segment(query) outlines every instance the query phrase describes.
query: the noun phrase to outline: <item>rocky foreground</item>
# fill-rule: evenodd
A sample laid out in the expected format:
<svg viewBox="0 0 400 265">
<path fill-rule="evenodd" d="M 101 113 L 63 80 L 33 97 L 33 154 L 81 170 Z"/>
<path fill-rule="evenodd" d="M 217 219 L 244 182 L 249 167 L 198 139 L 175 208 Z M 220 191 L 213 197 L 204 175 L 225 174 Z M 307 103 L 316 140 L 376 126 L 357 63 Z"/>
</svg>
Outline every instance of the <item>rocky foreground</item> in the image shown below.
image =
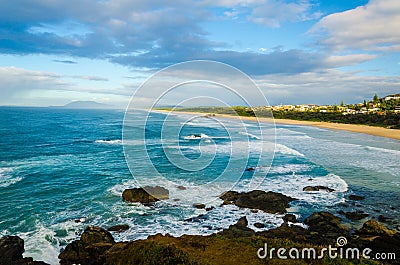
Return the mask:
<svg viewBox="0 0 400 265">
<path fill-rule="evenodd" d="M 320 259 L 313 259 L 313 256 L 296 260 L 295 264 L 378 264 L 387 263 L 398 264 L 400 260 L 400 235 L 398 231 L 388 229 L 381 223 L 371 219 L 364 222 L 360 229 L 350 231 L 342 222 L 341 218 L 327 212 L 316 212 L 299 222 L 293 214 L 286 214 L 283 219 L 284 223 L 278 228 L 260 232 L 256 232 L 248 227 L 248 223 L 245 216 L 239 219 L 237 223 L 215 234 L 207 236 L 194 236 L 184 235 L 180 237 L 159 234 L 150 236 L 146 239 L 126 242 L 116 242 L 109 231 L 117 231 L 122 232 L 130 227 L 124 225 L 114 226 L 106 230 L 100 227 L 88 226 L 81 235 L 80 239 L 72 242 L 60 253 L 59 257 L 61 265 L 78 264 L 86 265 L 105 264 L 264 264 L 270 263 L 277 264 L 293 264 L 294 260 L 285 260 L 278 258 L 276 251 L 280 248 L 285 248 L 287 257 L 290 249 L 295 248 L 301 251 L 304 248 L 315 248 L 318 256 L 324 247 L 338 248 L 337 254 L 341 248 L 344 254 L 348 248 L 358 248 L 361 254 L 366 247 L 372 250 L 367 255 L 374 259 L 376 253 L 395 253 L 391 260 L 379 261 L 364 258 L 360 260 L 352 259 L 330 259 L 327 253 Z M 286 209 L 294 199 L 278 193 L 260 191 L 242 192 L 229 191 L 219 197 L 223 200 L 222 207 L 227 204 L 234 204 L 240 207 L 263 211 L 271 213 L 286 213 Z M 5 237 L 0 240 L 0 264 L 46 264 L 42 262 L 35 262 L 28 258 L 22 258 L 23 248 L 23 241 L 17 237 Z M 124 191 L 123 200 L 147 203 L 161 199 L 156 196 L 148 195 L 141 188 Z M 263 253 L 266 245 L 270 249 L 275 248 L 273 255 L 260 258 L 256 253 Z M 167 191 L 157 188 L 157 192 L 161 192 L 164 198 L 168 198 Z M 341 246 L 336 245 L 341 237 Z"/>
</svg>

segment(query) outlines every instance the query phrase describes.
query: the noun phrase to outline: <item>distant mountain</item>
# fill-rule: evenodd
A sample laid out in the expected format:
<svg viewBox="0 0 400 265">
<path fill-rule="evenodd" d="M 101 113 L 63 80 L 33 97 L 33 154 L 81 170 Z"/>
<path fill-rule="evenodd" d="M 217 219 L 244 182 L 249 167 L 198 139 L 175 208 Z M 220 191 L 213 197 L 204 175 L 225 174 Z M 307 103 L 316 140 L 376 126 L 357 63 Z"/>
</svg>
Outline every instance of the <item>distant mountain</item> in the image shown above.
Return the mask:
<svg viewBox="0 0 400 265">
<path fill-rule="evenodd" d="M 95 102 L 96 101 L 74 101 L 62 106 L 57 106 L 57 108 L 61 108 L 78 109 L 108 109 L 112 108 L 112 106 L 107 104 Z"/>
</svg>

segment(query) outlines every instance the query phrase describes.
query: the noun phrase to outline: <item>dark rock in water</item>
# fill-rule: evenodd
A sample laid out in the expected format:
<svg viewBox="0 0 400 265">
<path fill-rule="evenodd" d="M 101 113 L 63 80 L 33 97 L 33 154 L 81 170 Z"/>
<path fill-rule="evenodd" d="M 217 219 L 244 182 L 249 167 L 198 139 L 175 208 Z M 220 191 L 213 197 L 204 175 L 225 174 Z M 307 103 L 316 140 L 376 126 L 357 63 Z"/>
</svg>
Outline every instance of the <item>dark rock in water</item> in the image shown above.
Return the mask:
<svg viewBox="0 0 400 265">
<path fill-rule="evenodd" d="M 82 234 L 80 240 L 76 240 L 67 245 L 63 252 L 60 253 L 59 257 L 61 265 L 79 264 L 84 265 L 103 264 L 97 260 L 101 255 L 103 253 L 110 249 L 115 243 L 115 242 L 111 234 L 103 228 L 94 226 L 88 226 Z"/>
<path fill-rule="evenodd" d="M 169 191 L 163 187 L 157 186 L 153 187 L 148 186 L 141 188 L 125 189 L 122 195 L 122 199 L 125 201 L 130 202 L 138 202 L 146 204 L 152 203 L 160 200 L 169 199 Z"/>
<path fill-rule="evenodd" d="M 129 225 L 125 224 L 121 224 L 123 225 L 116 225 L 111 227 L 106 230 L 110 231 L 117 232 L 125 231 L 129 229 Z"/>
<path fill-rule="evenodd" d="M 366 199 L 362 196 L 354 195 L 350 195 L 349 198 L 351 200 L 363 200 Z"/>
<path fill-rule="evenodd" d="M 256 222 L 258 223 L 254 223 L 254 226 L 257 228 L 262 229 L 260 228 L 265 228 L 265 224 L 260 223 Z"/>
<path fill-rule="evenodd" d="M 240 193 L 236 191 L 228 191 L 219 196 L 219 198 L 225 201 L 232 202 L 230 201 L 235 201 L 240 195 Z"/>
<path fill-rule="evenodd" d="M 240 228 L 246 227 L 248 226 L 248 222 L 246 216 L 244 216 L 240 218 L 236 224 L 237 227 L 242 227 Z"/>
<path fill-rule="evenodd" d="M 189 222 L 201 222 L 207 219 L 208 217 L 204 214 L 202 214 L 198 216 L 185 219 L 184 221 Z"/>
<path fill-rule="evenodd" d="M 324 190 L 328 192 L 332 192 L 336 190 L 333 189 L 325 186 L 307 186 L 303 188 L 303 191 L 308 191 L 306 192 L 315 191 L 319 191 Z"/>
<path fill-rule="evenodd" d="M 193 206 L 198 209 L 205 209 L 206 206 L 204 204 L 198 203 L 194 203 Z"/>
<path fill-rule="evenodd" d="M 378 221 L 381 222 L 385 223 L 386 222 L 392 219 L 392 218 L 381 215 L 378 216 Z"/>
<path fill-rule="evenodd" d="M 80 241 L 87 244 L 102 243 L 115 243 L 115 242 L 111 234 L 103 228 L 95 226 L 88 226 L 86 228 L 81 236 Z"/>
<path fill-rule="evenodd" d="M 256 169 L 252 167 L 249 167 L 244 171 L 254 171 Z"/>
<path fill-rule="evenodd" d="M 369 216 L 368 214 L 358 211 L 354 212 L 346 212 L 345 215 L 347 219 L 354 221 L 360 220 L 365 218 Z"/>
<path fill-rule="evenodd" d="M 210 206 L 212 207 L 208 207 L 204 210 L 209 211 L 210 211 L 214 209 L 214 206 Z"/>
<path fill-rule="evenodd" d="M 247 227 L 248 223 L 247 218 L 244 216 L 240 218 L 236 224 L 229 226 L 229 228 L 222 231 L 218 233 L 218 234 L 228 238 L 246 237 L 250 237 L 256 234 L 255 233 L 252 229 L 251 229 Z"/>
<path fill-rule="evenodd" d="M 296 200 L 292 198 L 279 193 L 276 193 L 271 191 L 267 192 L 259 190 L 255 190 L 253 191 L 240 193 L 235 191 L 231 191 L 227 192 L 220 196 L 221 199 L 228 203 L 233 202 L 236 206 L 244 208 L 254 209 L 258 209 L 270 213 L 285 213 L 288 207 L 290 202 Z"/>
<path fill-rule="evenodd" d="M 289 222 L 296 223 L 297 221 L 296 216 L 292 214 L 287 214 L 283 217 L 283 221 L 285 222 Z"/>
<path fill-rule="evenodd" d="M 348 237 L 349 233 L 346 227 L 341 224 L 341 218 L 337 217 L 330 213 L 321 211 L 321 212 L 314 213 L 305 219 L 304 223 L 309 226 L 309 230 L 312 235 L 311 239 L 313 243 L 326 244 L 330 244 L 336 240 L 339 236 L 343 236 Z"/>
<path fill-rule="evenodd" d="M 5 236 L 0 239 L 0 264 L 6 264 L 6 262 L 12 263 L 12 262 L 23 258 L 24 246 L 24 241 L 20 238 L 17 236 Z"/>
<path fill-rule="evenodd" d="M 30 257 L 23 258 L 24 248 L 24 240 L 17 236 L 5 236 L 0 239 L 0 265 L 48 265 L 47 263 L 40 261 L 35 261 Z"/>
<path fill-rule="evenodd" d="M 180 185 L 176 187 L 178 188 L 176 189 L 181 190 L 186 190 L 186 187 Z"/>
</svg>

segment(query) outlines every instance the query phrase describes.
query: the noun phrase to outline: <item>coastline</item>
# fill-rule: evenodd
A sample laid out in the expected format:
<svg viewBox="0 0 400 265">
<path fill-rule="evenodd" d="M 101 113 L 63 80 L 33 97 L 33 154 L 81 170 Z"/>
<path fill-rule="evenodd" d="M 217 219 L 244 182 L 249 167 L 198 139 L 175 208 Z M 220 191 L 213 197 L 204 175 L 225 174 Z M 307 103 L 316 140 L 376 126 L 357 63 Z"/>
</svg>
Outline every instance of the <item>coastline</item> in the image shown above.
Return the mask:
<svg viewBox="0 0 400 265">
<path fill-rule="evenodd" d="M 400 130 L 394 129 L 389 129 L 381 127 L 353 124 L 332 123 L 326 122 L 319 122 L 307 121 L 284 119 L 279 119 L 263 118 L 240 116 L 236 116 L 225 114 L 215 114 L 216 118 L 217 117 L 246 120 L 247 121 L 256 121 L 270 123 L 275 122 L 276 124 L 293 125 L 308 126 L 312 126 L 326 129 L 337 130 L 342 130 L 351 132 L 360 133 L 393 139 L 400 140 Z M 175 113 L 190 114 L 199 115 L 203 116 L 208 114 L 207 113 L 197 112 L 175 111 Z M 166 113 L 171 111 L 160 110 L 156 111 Z"/>
</svg>

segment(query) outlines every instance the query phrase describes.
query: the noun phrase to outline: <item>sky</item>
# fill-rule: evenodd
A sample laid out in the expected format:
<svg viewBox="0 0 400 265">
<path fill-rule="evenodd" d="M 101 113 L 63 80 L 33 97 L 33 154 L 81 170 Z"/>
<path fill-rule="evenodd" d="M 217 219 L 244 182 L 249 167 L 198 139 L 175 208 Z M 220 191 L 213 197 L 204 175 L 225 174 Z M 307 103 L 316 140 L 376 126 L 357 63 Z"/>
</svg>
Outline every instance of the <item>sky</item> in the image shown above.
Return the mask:
<svg viewBox="0 0 400 265">
<path fill-rule="evenodd" d="M 253 79 L 271 105 L 284 104 L 316 104 L 357 103 L 370 98 L 376 93 L 381 96 L 400 92 L 400 2 L 396 0 L 195 0 L 161 0 L 74 0 L 64 1 L 42 0 L 22 0 L 17 2 L 0 0 L 0 105 L 37 106 L 61 105 L 78 100 L 91 100 L 123 108 L 141 84 L 160 70 L 174 64 L 192 60 L 210 60 L 224 63 L 235 67 Z M 195 91 L 187 91 L 187 97 L 195 96 Z"/>
</svg>

